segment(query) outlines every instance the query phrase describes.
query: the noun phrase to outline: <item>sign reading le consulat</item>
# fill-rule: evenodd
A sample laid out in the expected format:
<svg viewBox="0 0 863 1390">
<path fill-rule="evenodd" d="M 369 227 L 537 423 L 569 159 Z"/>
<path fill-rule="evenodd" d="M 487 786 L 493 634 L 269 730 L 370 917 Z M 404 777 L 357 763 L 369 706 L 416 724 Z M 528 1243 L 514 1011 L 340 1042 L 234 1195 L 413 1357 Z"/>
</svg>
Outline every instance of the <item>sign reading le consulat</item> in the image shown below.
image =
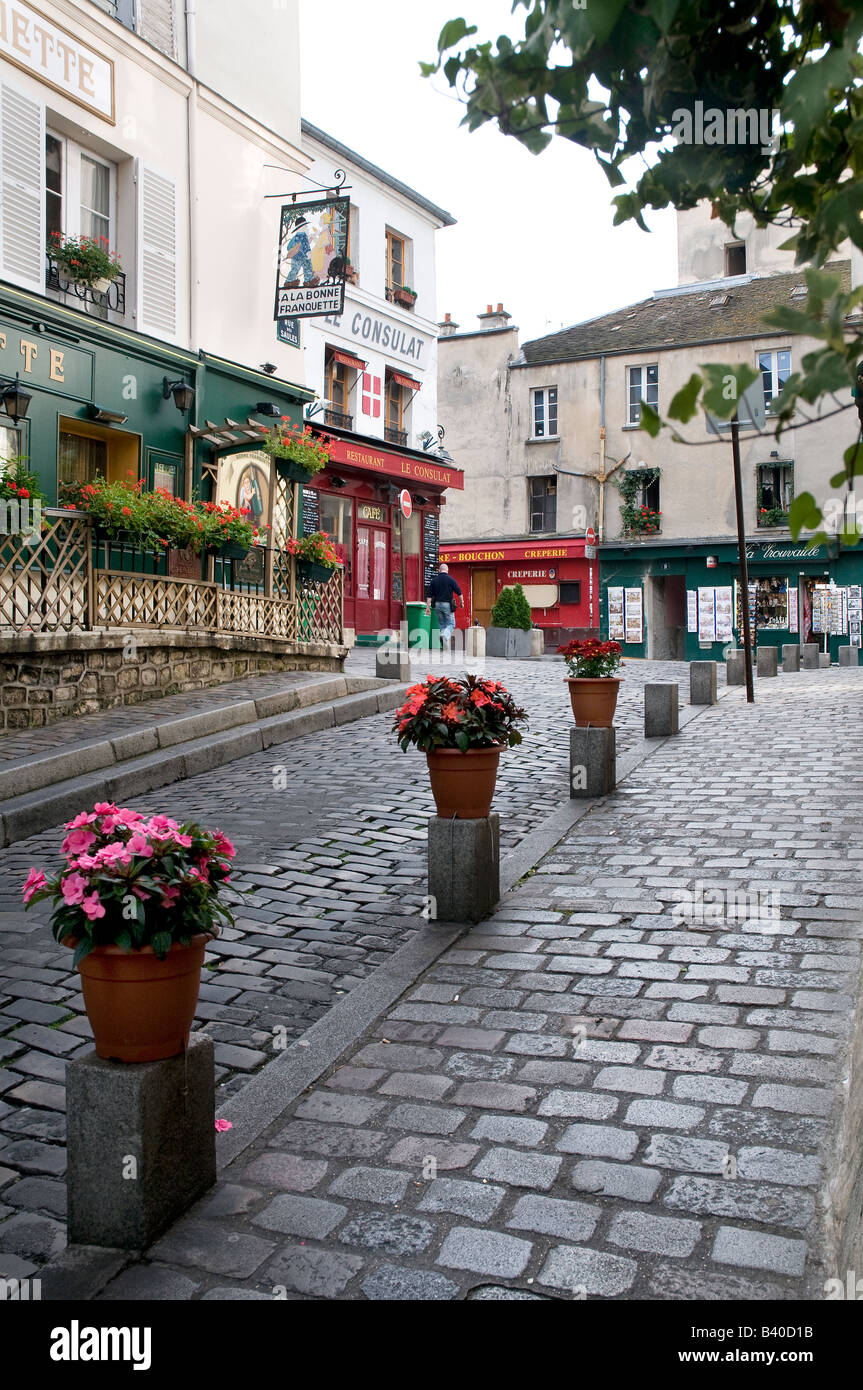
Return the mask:
<svg viewBox="0 0 863 1390">
<path fill-rule="evenodd" d="M 40 79 L 75 102 L 114 124 L 114 80 L 113 64 L 73 35 L 20 0 L 0 0 L 0 54 L 15 65 Z"/>
</svg>

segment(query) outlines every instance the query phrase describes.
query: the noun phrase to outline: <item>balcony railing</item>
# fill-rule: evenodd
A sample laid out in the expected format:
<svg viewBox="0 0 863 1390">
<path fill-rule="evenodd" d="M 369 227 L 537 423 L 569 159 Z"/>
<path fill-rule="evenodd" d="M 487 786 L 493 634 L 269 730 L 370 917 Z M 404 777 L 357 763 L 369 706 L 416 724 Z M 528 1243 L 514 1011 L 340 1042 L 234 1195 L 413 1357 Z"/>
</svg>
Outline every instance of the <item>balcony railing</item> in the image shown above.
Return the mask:
<svg viewBox="0 0 863 1390">
<path fill-rule="evenodd" d="M 344 429 L 349 431 L 353 429 L 353 416 L 333 409 L 327 409 L 324 413 L 324 421 L 326 425 Z"/>
<path fill-rule="evenodd" d="M 385 427 L 385 440 L 389 443 L 402 446 L 406 446 L 408 441 L 407 432 L 401 430 Z"/>
<path fill-rule="evenodd" d="M 48 257 L 46 266 L 45 285 L 47 290 L 70 295 L 98 310 L 110 310 L 119 315 L 125 315 L 126 307 L 126 277 L 123 271 L 119 273 L 105 292 L 100 293 L 85 284 L 75 282 L 64 273 L 57 262 Z"/>
</svg>

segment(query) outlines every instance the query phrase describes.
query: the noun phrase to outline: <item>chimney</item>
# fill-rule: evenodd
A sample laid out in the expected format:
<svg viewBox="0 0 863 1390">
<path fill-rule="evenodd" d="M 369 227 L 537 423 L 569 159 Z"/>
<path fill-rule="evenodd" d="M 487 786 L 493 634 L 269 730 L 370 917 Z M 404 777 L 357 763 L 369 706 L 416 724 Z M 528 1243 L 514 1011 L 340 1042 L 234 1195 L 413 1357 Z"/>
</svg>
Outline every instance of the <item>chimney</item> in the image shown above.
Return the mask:
<svg viewBox="0 0 863 1390">
<path fill-rule="evenodd" d="M 490 303 L 485 313 L 478 315 L 481 331 L 506 328 L 512 316 L 504 310 L 502 303 L 498 303 L 495 310 Z"/>
<path fill-rule="evenodd" d="M 445 313 L 443 322 L 438 324 L 439 330 L 439 337 L 447 337 L 452 336 L 458 331 L 459 325 L 451 319 L 450 313 Z"/>
</svg>

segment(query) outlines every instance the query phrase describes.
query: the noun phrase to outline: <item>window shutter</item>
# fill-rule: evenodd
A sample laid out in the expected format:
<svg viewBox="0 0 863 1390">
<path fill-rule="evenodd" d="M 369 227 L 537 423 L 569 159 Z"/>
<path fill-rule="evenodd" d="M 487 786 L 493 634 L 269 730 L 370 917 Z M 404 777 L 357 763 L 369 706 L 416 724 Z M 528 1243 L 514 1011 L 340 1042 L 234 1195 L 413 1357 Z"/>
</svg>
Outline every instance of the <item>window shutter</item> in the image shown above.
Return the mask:
<svg viewBox="0 0 863 1390">
<path fill-rule="evenodd" d="M 40 293 L 44 292 L 45 277 L 44 149 L 45 143 L 44 107 L 4 83 L 0 87 L 0 274 L 10 283 Z"/>
<path fill-rule="evenodd" d="M 172 339 L 177 336 L 177 287 L 176 283 L 177 235 L 177 195 L 174 181 L 145 166 L 139 166 L 138 194 L 139 198 L 139 260 L 138 327 L 140 331 Z"/>
</svg>

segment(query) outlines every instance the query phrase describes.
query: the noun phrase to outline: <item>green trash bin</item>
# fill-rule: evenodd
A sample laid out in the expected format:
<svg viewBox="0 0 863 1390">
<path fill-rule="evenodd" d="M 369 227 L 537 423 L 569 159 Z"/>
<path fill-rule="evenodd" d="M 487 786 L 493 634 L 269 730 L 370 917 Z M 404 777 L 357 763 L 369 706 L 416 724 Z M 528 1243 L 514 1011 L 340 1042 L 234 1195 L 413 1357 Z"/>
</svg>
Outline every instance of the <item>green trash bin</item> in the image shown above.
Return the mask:
<svg viewBox="0 0 863 1390">
<path fill-rule="evenodd" d="M 421 601 L 415 601 L 406 603 L 408 632 L 408 643 L 410 648 L 415 650 L 421 648 L 427 650 L 431 648 L 432 620 L 432 615 L 426 611 L 426 603 Z"/>
</svg>

